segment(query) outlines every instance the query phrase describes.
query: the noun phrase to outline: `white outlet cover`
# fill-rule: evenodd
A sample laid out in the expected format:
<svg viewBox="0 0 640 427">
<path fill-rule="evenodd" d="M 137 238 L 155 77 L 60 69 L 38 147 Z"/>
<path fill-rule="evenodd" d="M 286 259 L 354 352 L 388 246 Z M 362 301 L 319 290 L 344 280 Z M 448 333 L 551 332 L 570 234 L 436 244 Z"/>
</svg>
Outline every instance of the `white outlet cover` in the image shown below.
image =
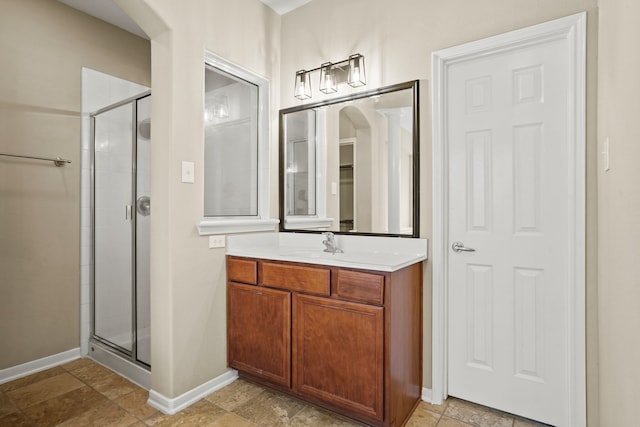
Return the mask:
<svg viewBox="0 0 640 427">
<path fill-rule="evenodd" d="M 224 248 L 226 245 L 226 236 L 222 235 L 216 235 L 214 236 L 209 236 L 209 248 Z"/>
</svg>

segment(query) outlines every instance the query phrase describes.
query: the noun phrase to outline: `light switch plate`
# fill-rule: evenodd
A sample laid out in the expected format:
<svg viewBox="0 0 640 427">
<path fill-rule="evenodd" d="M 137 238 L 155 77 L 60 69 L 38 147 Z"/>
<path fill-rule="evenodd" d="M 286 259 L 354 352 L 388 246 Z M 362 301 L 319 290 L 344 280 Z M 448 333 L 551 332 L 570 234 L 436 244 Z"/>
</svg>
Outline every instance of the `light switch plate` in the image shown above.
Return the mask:
<svg viewBox="0 0 640 427">
<path fill-rule="evenodd" d="M 209 248 L 224 248 L 226 244 L 226 239 L 224 235 L 216 235 L 214 236 L 209 236 Z"/>
<path fill-rule="evenodd" d="M 185 183 L 194 183 L 195 181 L 194 164 L 193 162 L 183 161 L 182 164 L 182 182 Z"/>
</svg>

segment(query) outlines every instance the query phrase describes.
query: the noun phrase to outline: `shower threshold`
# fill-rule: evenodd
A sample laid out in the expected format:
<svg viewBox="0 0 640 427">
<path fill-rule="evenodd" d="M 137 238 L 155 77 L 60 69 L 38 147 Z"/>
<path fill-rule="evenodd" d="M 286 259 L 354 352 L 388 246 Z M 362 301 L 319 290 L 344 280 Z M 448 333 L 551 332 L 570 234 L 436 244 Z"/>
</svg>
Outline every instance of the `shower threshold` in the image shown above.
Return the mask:
<svg viewBox="0 0 640 427">
<path fill-rule="evenodd" d="M 146 390 L 150 390 L 150 378 L 151 374 L 149 370 L 120 356 L 112 350 L 97 341 L 90 340 L 89 345 L 88 357 L 121 375 Z"/>
</svg>

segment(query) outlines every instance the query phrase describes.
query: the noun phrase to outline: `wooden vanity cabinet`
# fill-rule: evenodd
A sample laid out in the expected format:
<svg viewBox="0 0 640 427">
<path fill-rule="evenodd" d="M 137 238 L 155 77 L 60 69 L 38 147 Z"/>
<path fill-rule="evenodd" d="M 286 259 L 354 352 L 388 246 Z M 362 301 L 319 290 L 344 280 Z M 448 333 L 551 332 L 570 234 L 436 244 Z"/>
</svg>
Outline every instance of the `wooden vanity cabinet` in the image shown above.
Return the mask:
<svg viewBox="0 0 640 427">
<path fill-rule="evenodd" d="M 233 315 L 228 316 L 228 359 L 230 366 L 285 387 L 291 387 L 291 359 L 290 355 L 291 337 L 291 293 L 267 288 L 228 282 L 228 308 L 233 310 Z"/>
<path fill-rule="evenodd" d="M 362 417 L 383 421 L 384 349 L 384 321 L 383 308 L 374 306 L 306 295 L 294 295 L 293 334 L 294 339 L 293 354 L 293 388 L 297 393 L 320 400 L 345 409 Z"/>
<path fill-rule="evenodd" d="M 422 386 L 422 262 L 390 273 L 228 256 L 227 261 L 228 287 L 227 309 L 228 327 L 228 361 L 243 377 L 266 384 L 369 425 L 386 427 L 404 425 L 421 399 Z"/>
</svg>

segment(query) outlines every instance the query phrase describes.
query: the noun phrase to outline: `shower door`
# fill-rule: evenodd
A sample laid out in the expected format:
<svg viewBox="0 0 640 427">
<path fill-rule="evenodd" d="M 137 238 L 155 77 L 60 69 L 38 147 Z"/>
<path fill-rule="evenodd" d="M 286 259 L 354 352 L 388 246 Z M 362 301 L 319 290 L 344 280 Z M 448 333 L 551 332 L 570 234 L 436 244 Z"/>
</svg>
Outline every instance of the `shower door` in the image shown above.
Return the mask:
<svg viewBox="0 0 640 427">
<path fill-rule="evenodd" d="M 150 95 L 111 106 L 93 114 L 93 236 L 93 286 L 92 341 L 102 344 L 121 356 L 135 363 L 148 367 L 150 363 L 149 277 L 150 151 Z"/>
</svg>

